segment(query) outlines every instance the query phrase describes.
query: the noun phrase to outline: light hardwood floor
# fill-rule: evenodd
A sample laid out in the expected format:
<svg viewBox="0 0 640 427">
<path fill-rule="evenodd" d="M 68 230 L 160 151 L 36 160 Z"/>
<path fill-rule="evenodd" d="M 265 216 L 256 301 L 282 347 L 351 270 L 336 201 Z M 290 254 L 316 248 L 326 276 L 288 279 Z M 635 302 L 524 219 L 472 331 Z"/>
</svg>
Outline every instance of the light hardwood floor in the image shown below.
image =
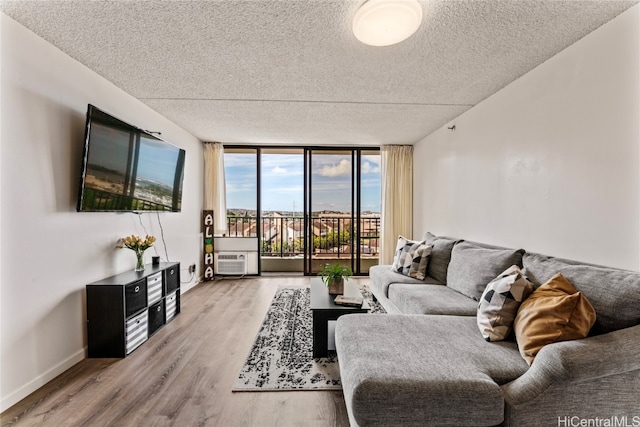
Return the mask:
<svg viewBox="0 0 640 427">
<path fill-rule="evenodd" d="M 232 393 L 231 388 L 242 366 L 276 289 L 280 286 L 305 284 L 310 279 L 301 277 L 262 277 L 217 281 L 200 284 L 181 296 L 181 313 L 125 359 L 86 359 L 0 415 L 2 426 L 287 426 L 349 426 L 342 392 L 330 391 L 255 392 Z"/>
</svg>

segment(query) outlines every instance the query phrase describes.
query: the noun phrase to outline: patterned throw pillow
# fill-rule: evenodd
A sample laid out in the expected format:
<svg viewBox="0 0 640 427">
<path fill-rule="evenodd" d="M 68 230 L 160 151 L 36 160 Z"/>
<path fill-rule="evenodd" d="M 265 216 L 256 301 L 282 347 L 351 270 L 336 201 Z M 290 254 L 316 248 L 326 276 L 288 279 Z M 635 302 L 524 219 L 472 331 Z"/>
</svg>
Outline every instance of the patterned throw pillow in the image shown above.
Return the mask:
<svg viewBox="0 0 640 427">
<path fill-rule="evenodd" d="M 561 341 L 573 340 L 587 337 L 596 319 L 596 313 L 592 305 L 582 293 L 578 291 L 562 274 L 558 273 L 532 293 L 530 297 L 521 305 L 514 322 L 514 330 L 520 353 L 530 366 L 538 352 L 546 345 Z"/>
<path fill-rule="evenodd" d="M 481 333 L 485 340 L 493 342 L 506 339 L 511 333 L 515 317 L 521 304 L 533 291 L 533 285 L 522 273 L 518 266 L 513 265 L 488 284 L 480 299 L 477 312 L 477 323 Z"/>
<path fill-rule="evenodd" d="M 432 250 L 432 246 L 426 245 L 424 241 L 414 241 L 407 239 L 402 236 L 399 236 L 396 248 L 392 270 L 401 274 L 417 279 L 422 280 L 426 277 L 426 273 L 428 262 L 428 258 Z"/>
</svg>

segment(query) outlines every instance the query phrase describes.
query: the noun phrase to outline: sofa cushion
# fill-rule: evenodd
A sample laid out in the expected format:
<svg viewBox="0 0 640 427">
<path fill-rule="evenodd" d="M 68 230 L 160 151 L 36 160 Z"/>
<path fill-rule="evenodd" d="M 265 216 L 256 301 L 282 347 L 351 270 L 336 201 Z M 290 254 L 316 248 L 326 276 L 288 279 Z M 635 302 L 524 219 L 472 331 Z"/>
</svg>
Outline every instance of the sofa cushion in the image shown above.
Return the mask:
<svg viewBox="0 0 640 427">
<path fill-rule="evenodd" d="M 336 329 L 336 347 L 340 363 L 341 379 L 346 403 L 353 421 L 360 425 L 423 425 L 429 424 L 448 425 L 497 425 L 503 421 L 504 401 L 500 386 L 524 374 L 528 366 L 519 354 L 514 342 L 487 343 L 478 333 L 475 318 L 463 316 L 357 315 L 345 315 L 338 319 Z"/>
<path fill-rule="evenodd" d="M 557 273 L 561 273 L 577 290 L 582 292 L 593 306 L 597 314 L 596 322 L 590 333 L 595 334 L 600 334 L 640 324 L 640 273 L 607 267 L 595 266 L 533 253 L 526 253 L 523 258 L 524 272 L 536 287 L 546 282 Z"/>
<path fill-rule="evenodd" d="M 479 302 L 479 300 L 487 284 L 512 265 L 521 266 L 524 250 L 502 249 L 496 249 L 477 246 L 464 241 L 456 244 L 453 248 L 447 275 L 447 286 Z"/>
<path fill-rule="evenodd" d="M 448 266 L 451 258 L 451 252 L 457 240 L 444 237 L 438 237 L 429 232 L 426 232 L 424 238 L 425 242 L 433 247 L 431 253 L 427 269 L 427 275 L 442 283 L 446 283 Z"/>
<path fill-rule="evenodd" d="M 432 247 L 428 245 L 423 241 L 417 241 L 411 240 L 399 235 L 395 252 L 392 270 L 398 273 L 421 280 L 425 279 L 429 255 L 430 255 Z"/>
<path fill-rule="evenodd" d="M 381 295 L 388 298 L 388 293 L 389 285 L 393 283 L 404 283 L 417 285 L 434 284 L 443 284 L 438 281 L 430 277 L 426 277 L 425 280 L 420 280 L 399 274 L 391 270 L 391 265 L 375 265 L 370 268 L 369 272 L 370 282 L 370 286 L 374 294 Z"/>
<path fill-rule="evenodd" d="M 402 313 L 409 314 L 429 314 L 438 315 L 443 314 L 452 315 L 475 316 L 477 309 L 477 303 L 466 296 L 459 293 L 444 285 L 428 285 L 418 286 L 410 284 L 402 284 L 397 283 L 390 285 L 388 298 Z"/>
<path fill-rule="evenodd" d="M 483 337 L 488 341 L 500 341 L 506 339 L 511 333 L 515 317 L 521 304 L 533 291 L 533 285 L 522 273 L 518 266 L 513 265 L 489 283 L 483 293 L 477 308 L 477 323 Z"/>
<path fill-rule="evenodd" d="M 522 304 L 515 319 L 514 328 L 520 353 L 530 365 L 542 347 L 555 342 L 586 338 L 596 319 L 596 313 L 592 306 L 584 295 L 575 289 L 573 285 L 561 274 L 557 274 L 541 286 L 526 300 Z"/>
</svg>

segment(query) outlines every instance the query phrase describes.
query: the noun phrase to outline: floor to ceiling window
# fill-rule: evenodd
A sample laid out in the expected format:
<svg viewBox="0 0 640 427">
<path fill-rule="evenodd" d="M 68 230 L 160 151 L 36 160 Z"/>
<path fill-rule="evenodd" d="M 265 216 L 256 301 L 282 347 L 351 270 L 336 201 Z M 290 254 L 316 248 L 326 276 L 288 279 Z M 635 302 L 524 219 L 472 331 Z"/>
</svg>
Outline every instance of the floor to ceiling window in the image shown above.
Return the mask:
<svg viewBox="0 0 640 427">
<path fill-rule="evenodd" d="M 362 273 L 368 272 L 370 267 L 378 264 L 380 232 L 381 194 L 381 185 L 380 154 L 378 150 L 374 151 L 363 151 L 360 152 L 359 171 L 359 202 L 356 203 L 357 212 L 359 213 L 359 229 L 357 247 L 358 252 L 357 261 L 359 263 L 358 270 Z"/>
<path fill-rule="evenodd" d="M 258 231 L 258 171 L 258 149 L 234 149 L 225 147 L 224 154 L 227 207 L 227 237 L 257 237 Z"/>
<path fill-rule="evenodd" d="M 304 242 L 304 149 L 260 149 L 260 163 L 261 219 L 260 236 L 262 271 L 267 272 L 303 272 Z"/>
<path fill-rule="evenodd" d="M 354 260 L 354 189 L 354 151 L 341 149 L 323 150 L 317 149 L 309 151 L 309 162 L 310 166 L 309 181 L 309 216 L 308 231 L 313 237 L 309 242 L 307 257 L 306 272 L 314 274 L 320 272 L 324 264 L 337 262 L 355 269 Z"/>
<path fill-rule="evenodd" d="M 227 189 L 227 237 L 257 237 L 261 272 L 295 272 L 307 274 L 317 274 L 325 263 L 338 262 L 351 267 L 355 274 L 367 274 L 370 266 L 378 263 L 378 242 L 380 230 L 380 157 L 378 149 L 342 148 L 235 147 L 225 147 L 225 173 Z"/>
</svg>

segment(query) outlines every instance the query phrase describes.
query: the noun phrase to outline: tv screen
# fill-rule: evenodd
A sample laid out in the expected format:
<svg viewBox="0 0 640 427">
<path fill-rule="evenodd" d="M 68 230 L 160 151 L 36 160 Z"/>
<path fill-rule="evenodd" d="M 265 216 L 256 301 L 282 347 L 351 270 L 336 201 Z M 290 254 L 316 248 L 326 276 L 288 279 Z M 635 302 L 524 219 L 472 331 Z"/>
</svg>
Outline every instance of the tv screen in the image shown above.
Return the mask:
<svg viewBox="0 0 640 427">
<path fill-rule="evenodd" d="M 185 151 L 156 137 L 150 133 L 128 124 L 104 112 L 92 105 L 88 105 L 81 182 L 77 208 L 78 212 L 95 211 L 158 211 L 179 212 L 181 208 L 182 187 Z"/>
</svg>

